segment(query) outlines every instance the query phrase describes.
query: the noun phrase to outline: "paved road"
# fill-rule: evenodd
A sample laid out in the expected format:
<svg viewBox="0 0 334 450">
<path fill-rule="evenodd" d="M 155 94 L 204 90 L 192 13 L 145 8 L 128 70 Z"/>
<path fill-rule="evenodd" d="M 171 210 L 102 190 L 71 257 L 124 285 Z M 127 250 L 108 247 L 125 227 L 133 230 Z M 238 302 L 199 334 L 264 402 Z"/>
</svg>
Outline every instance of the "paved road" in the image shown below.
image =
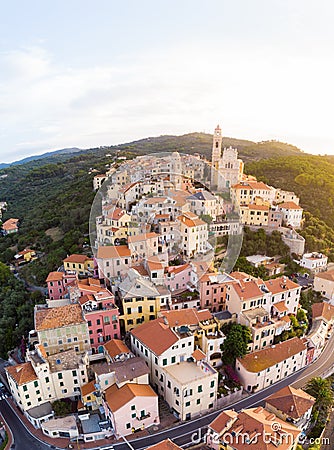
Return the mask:
<svg viewBox="0 0 334 450">
<path fill-rule="evenodd" d="M 30 435 L 20 420 L 11 408 L 6 400 L 0 400 L 0 411 L 13 433 L 15 446 L 15 450 L 50 450 L 50 446 L 47 444 L 43 444 L 36 439 Z"/>
<path fill-rule="evenodd" d="M 199 431 L 201 428 L 201 434 L 203 438 L 207 427 L 207 425 L 222 411 L 215 411 L 203 417 L 191 421 L 170 429 L 155 434 L 150 436 L 141 438 L 131 441 L 131 445 L 137 450 L 142 449 L 150 445 L 152 445 L 164 439 L 169 438 L 173 440 L 177 445 L 183 446 L 192 443 L 192 435 L 194 435 L 194 439 L 199 438 Z M 302 373 L 305 369 L 302 370 L 286 378 L 280 382 L 231 405 L 227 408 L 233 408 L 237 411 L 247 408 L 264 404 L 264 399 L 276 391 L 285 386 L 293 383 Z M 127 444 L 114 444 L 115 450 L 128 450 Z"/>
<path fill-rule="evenodd" d="M 303 387 L 310 378 L 324 374 L 334 366 L 334 334 L 333 334 L 319 358 L 310 366 L 285 378 L 285 379 L 265 389 L 231 405 L 236 411 L 264 404 L 265 398 L 285 386 L 290 384 L 296 387 Z M 148 436 L 129 441 L 135 450 L 143 449 L 160 441 L 167 438 L 173 439 L 175 443 L 181 446 L 185 446 L 193 442 L 193 439 L 200 439 L 200 431 L 203 438 L 208 425 L 221 411 L 215 411 L 205 416 L 185 423 L 170 429 Z M 51 447 L 47 444 L 42 444 L 31 436 L 25 429 L 20 421 L 9 406 L 6 400 L 0 400 L 0 410 L 13 432 L 17 450 L 45 450 Z M 124 443 L 114 444 L 115 450 L 129 450 L 128 445 Z"/>
<path fill-rule="evenodd" d="M 316 361 L 305 369 L 301 377 L 299 377 L 297 381 L 293 383 L 293 387 L 297 388 L 301 388 L 306 385 L 307 381 L 314 377 L 326 375 L 328 371 L 333 372 L 334 362 L 334 333 L 332 333 L 330 338 L 321 354 Z"/>
</svg>

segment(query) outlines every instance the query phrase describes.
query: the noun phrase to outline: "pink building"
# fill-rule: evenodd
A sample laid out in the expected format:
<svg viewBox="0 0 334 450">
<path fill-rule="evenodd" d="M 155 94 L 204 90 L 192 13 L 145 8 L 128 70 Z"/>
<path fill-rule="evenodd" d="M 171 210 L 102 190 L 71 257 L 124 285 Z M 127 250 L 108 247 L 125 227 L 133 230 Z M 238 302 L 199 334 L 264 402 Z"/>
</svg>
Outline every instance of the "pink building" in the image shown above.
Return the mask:
<svg viewBox="0 0 334 450">
<path fill-rule="evenodd" d="M 90 339 L 90 343 L 93 353 L 103 353 L 103 344 L 112 339 L 120 339 L 121 335 L 119 321 L 119 311 L 114 302 L 114 295 L 106 289 L 102 289 L 97 293 L 84 295 L 79 298 L 79 302 L 81 306 L 88 325 Z"/>
<path fill-rule="evenodd" d="M 48 296 L 50 300 L 57 300 L 69 297 L 68 296 L 68 286 L 77 280 L 77 275 L 68 275 L 63 272 L 50 272 L 46 280 L 48 291 Z"/>
<path fill-rule="evenodd" d="M 171 266 L 165 269 L 165 284 L 171 292 L 177 291 L 181 291 L 186 290 L 191 283 L 192 279 L 191 275 L 192 269 L 191 265 L 187 263 L 179 266 Z"/>
<path fill-rule="evenodd" d="M 201 277 L 199 282 L 200 300 L 201 309 L 209 309 L 210 312 L 214 312 L 223 311 L 227 309 L 226 304 L 226 286 L 236 280 L 227 274 L 215 273 L 207 273 Z"/>
</svg>

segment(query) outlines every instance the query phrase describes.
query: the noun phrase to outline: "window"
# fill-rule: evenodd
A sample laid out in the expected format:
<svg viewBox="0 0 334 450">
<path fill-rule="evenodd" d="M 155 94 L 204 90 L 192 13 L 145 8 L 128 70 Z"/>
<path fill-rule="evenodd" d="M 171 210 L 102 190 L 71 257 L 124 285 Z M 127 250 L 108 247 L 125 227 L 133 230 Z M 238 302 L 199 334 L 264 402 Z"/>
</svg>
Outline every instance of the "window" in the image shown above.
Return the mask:
<svg viewBox="0 0 334 450">
<path fill-rule="evenodd" d="M 100 325 L 101 324 L 101 320 L 99 319 L 97 319 L 96 322 L 97 325 Z"/>
<path fill-rule="evenodd" d="M 136 409 L 135 405 L 131 405 L 131 410 L 135 410 Z"/>
<path fill-rule="evenodd" d="M 200 399 L 197 399 L 196 404 L 199 405 L 200 403 Z"/>
<path fill-rule="evenodd" d="M 189 407 L 190 405 L 190 401 L 187 401 L 185 404 L 186 407 Z"/>
<path fill-rule="evenodd" d="M 203 388 L 201 384 L 199 387 L 198 385 L 198 393 L 201 393 L 203 390 Z"/>
<path fill-rule="evenodd" d="M 176 362 L 176 357 L 174 356 L 171 357 L 171 362 L 172 364 Z"/>
<path fill-rule="evenodd" d="M 77 371 L 76 370 L 72 370 L 72 374 L 74 377 L 77 376 Z"/>
<path fill-rule="evenodd" d="M 163 361 L 163 366 L 166 366 L 167 364 L 167 358 L 164 358 Z"/>
<path fill-rule="evenodd" d="M 215 382 L 213 379 L 210 384 L 210 387 L 213 388 L 215 384 Z"/>
<path fill-rule="evenodd" d="M 63 377 L 62 373 L 58 373 L 58 379 L 62 379 Z"/>
<path fill-rule="evenodd" d="M 23 386 L 23 391 L 27 391 L 27 389 L 28 389 L 26 385 Z"/>
<path fill-rule="evenodd" d="M 45 377 L 45 382 L 48 383 L 49 383 L 49 377 Z"/>
</svg>

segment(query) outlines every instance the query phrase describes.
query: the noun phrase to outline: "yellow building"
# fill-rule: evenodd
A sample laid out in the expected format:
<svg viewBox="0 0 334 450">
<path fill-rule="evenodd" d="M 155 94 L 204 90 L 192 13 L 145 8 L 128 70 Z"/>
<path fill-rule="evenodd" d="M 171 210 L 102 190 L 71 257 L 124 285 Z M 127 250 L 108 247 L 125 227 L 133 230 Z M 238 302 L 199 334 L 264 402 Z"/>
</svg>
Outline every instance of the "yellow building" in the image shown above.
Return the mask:
<svg viewBox="0 0 334 450">
<path fill-rule="evenodd" d="M 170 300 L 171 296 L 167 288 L 160 286 L 156 286 L 149 280 L 141 276 L 137 270 L 131 268 L 126 279 L 119 285 L 119 293 L 122 303 L 123 314 L 121 314 L 119 318 L 122 325 L 127 333 L 136 326 L 145 322 L 156 319 L 161 308 L 166 308 Z"/>
<path fill-rule="evenodd" d="M 268 226 L 269 206 L 264 205 L 252 204 L 248 205 L 244 205 L 240 207 L 240 219 L 242 224 L 250 226 L 252 225 L 263 226 Z"/>
<path fill-rule="evenodd" d="M 78 275 L 91 275 L 94 271 L 94 263 L 93 259 L 85 255 L 73 254 L 63 260 L 64 265 L 64 269 L 69 273 L 74 273 Z"/>
</svg>

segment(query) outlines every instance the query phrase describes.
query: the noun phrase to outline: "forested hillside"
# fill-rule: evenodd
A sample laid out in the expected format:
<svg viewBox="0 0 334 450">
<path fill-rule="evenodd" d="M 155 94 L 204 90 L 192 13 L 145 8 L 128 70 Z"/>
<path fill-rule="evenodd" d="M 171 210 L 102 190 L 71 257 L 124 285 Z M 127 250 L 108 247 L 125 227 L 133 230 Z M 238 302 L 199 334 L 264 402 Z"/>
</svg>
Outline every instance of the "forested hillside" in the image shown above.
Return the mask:
<svg viewBox="0 0 334 450">
<path fill-rule="evenodd" d="M 0 261 L 9 262 L 17 251 L 30 246 L 46 254 L 39 260 L 29 265 L 28 281 L 42 284 L 49 271 L 55 269 L 67 254 L 85 251 L 83 245 L 87 240 L 89 212 L 94 196 L 92 189 L 92 179 L 96 172 L 89 173 L 92 168 L 103 172 L 110 163 L 117 161 L 117 154 L 130 158 L 137 155 L 155 152 L 177 150 L 181 152 L 193 153 L 198 152 L 204 154 L 209 158 L 211 153 L 212 136 L 204 133 L 194 133 L 182 136 L 162 136 L 111 147 L 96 148 L 71 154 L 57 154 L 21 165 L 9 167 L 0 171 L 0 175 L 8 175 L 0 178 L 0 200 L 8 201 L 8 210 L 3 218 L 18 217 L 21 221 L 20 232 L 16 235 L 0 239 Z M 317 158 L 305 155 L 298 149 L 290 145 L 274 141 L 257 143 L 230 138 L 224 138 L 224 146 L 237 146 L 240 156 L 246 161 L 262 160 L 248 164 L 247 171 L 265 177 L 276 185 L 295 190 L 292 180 L 303 172 L 303 167 L 290 175 L 289 170 L 298 166 L 299 160 Z M 277 157 L 286 162 L 286 178 L 281 166 L 278 171 Z M 308 209 L 313 206 L 305 195 L 302 199 L 303 206 Z M 309 210 L 320 217 L 326 216 L 328 209 L 324 212 L 319 210 Z M 303 188 L 306 181 L 300 176 L 296 187 Z M 260 158 L 270 158 L 267 165 L 269 169 L 266 175 L 265 161 Z M 274 179 L 275 171 L 281 174 L 281 178 Z M 320 245 L 330 246 L 330 239 L 325 245 L 323 240 Z M 327 165 L 332 167 L 331 163 L 324 161 Z"/>
</svg>

